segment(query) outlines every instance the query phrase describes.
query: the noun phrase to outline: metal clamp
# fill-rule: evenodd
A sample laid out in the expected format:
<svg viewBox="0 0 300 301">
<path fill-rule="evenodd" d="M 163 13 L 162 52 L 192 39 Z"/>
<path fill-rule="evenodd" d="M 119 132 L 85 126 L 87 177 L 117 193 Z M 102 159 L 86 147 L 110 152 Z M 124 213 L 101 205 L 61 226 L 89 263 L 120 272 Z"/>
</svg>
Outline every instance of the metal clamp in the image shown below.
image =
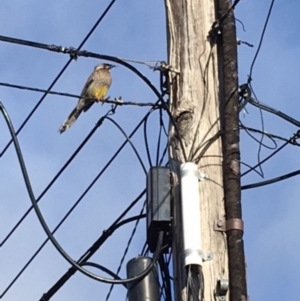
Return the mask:
<svg viewBox="0 0 300 301">
<path fill-rule="evenodd" d="M 231 218 L 233 219 L 225 220 L 216 220 L 214 224 L 214 229 L 215 231 L 226 232 L 232 230 L 239 230 L 243 232 L 244 230 L 244 225 L 243 220 L 242 220 L 238 218 Z"/>
<path fill-rule="evenodd" d="M 210 252 L 205 253 L 201 250 L 197 250 L 187 249 L 189 250 L 185 250 L 184 253 L 185 256 L 193 255 L 193 253 L 196 253 L 196 255 L 201 257 L 202 259 L 202 261 L 209 261 L 213 259 L 213 254 Z"/>
<path fill-rule="evenodd" d="M 181 171 L 181 176 L 192 175 L 193 175 L 199 179 L 200 180 L 204 180 L 209 179 L 208 175 L 199 172 L 194 170 L 183 170 L 185 171 Z"/>
<path fill-rule="evenodd" d="M 214 293 L 215 293 L 215 298 L 220 301 L 222 301 L 226 300 L 226 295 L 229 289 L 229 283 L 228 279 L 220 278 L 217 280 L 217 284 L 216 289 Z"/>
</svg>

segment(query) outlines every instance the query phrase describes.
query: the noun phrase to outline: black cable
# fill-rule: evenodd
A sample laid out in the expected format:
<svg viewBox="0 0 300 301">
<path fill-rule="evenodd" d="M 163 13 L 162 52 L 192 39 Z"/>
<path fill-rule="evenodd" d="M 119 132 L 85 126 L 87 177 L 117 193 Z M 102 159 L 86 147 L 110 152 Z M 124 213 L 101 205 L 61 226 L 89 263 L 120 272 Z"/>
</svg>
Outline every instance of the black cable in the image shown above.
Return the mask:
<svg viewBox="0 0 300 301">
<path fill-rule="evenodd" d="M 247 130 L 251 132 L 262 134 L 266 135 L 274 144 L 275 145 L 277 146 L 277 144 L 275 140 L 276 139 L 286 142 L 288 142 L 292 145 L 300 146 L 300 144 L 295 141 L 289 141 L 291 140 L 284 137 L 274 134 L 267 132 L 262 133 L 262 131 L 255 128 L 247 127 L 249 126 L 242 125 L 241 130 Z M 273 148 L 267 147 L 271 149 Z M 273 149 L 275 149 L 274 147 Z"/>
<path fill-rule="evenodd" d="M 240 164 L 245 166 L 249 168 L 252 168 L 252 166 L 244 162 L 240 161 Z M 252 170 L 257 173 L 261 178 L 262 176 L 259 171 L 258 171 L 255 169 Z"/>
<path fill-rule="evenodd" d="M 280 111 L 260 102 L 256 101 L 255 99 L 251 98 L 249 101 L 250 104 L 263 110 L 273 114 L 296 126 L 300 128 L 300 121 L 297 120 L 293 118 L 288 115 L 283 113 Z"/>
<path fill-rule="evenodd" d="M 265 33 L 269 20 L 273 7 L 275 0 L 272 0 L 271 2 L 267 16 L 263 29 L 259 43 L 259 45 L 255 54 L 253 60 L 251 64 L 250 71 L 250 73 L 248 77 L 248 85 L 252 80 L 252 76 L 254 65 L 255 63 L 261 48 Z"/>
<path fill-rule="evenodd" d="M 97 244 L 97 248 L 94 247 L 91 251 L 90 249 L 82 256 L 81 261 L 84 259 L 87 260 L 91 257 L 113 232 L 121 226 L 125 224 L 133 221 L 137 219 L 145 218 L 145 215 L 141 215 L 126 219 L 119 223 L 119 222 L 137 202 L 142 198 L 145 193 L 145 189 L 131 204 L 124 212 L 112 225 L 108 230 L 104 231 L 107 234 L 104 239 L 102 238 L 101 244 Z M 5 295 L 18 279 L 25 271 L 35 258 L 42 250 L 49 240 L 47 237 L 45 240 L 37 250 L 26 263 L 4 290 L 0 296 L 0 299 Z M 75 204 L 71 207 L 67 213 L 61 220 L 51 233 L 53 236 L 67 218 L 79 203 L 81 199 L 80 197 Z"/>
<path fill-rule="evenodd" d="M 101 246 L 114 232 L 116 230 L 123 225 L 138 219 L 146 217 L 144 215 L 142 216 L 138 215 L 121 221 L 124 217 L 141 198 L 146 192 L 146 188 L 125 210 L 114 222 L 107 230 L 103 231 L 102 235 L 98 238 L 94 244 L 79 258 L 77 262 L 80 263 L 89 260 L 92 256 Z M 48 301 L 70 278 L 72 276 L 76 273 L 77 269 L 72 266 L 48 291 L 48 292 L 43 295 L 40 301 Z"/>
<path fill-rule="evenodd" d="M 84 97 L 77 95 L 68 93 L 53 91 L 49 91 L 44 89 L 29 87 L 30 86 L 25 86 L 13 84 L 8 83 L 0 82 L 0 86 L 5 86 L 3 87 L 18 89 L 30 91 L 43 93 L 47 93 L 51 95 L 56 95 L 65 97 L 76 98 L 76 99 L 80 98 L 85 99 L 89 99 L 91 100 L 93 98 Z M 107 104 L 115 104 L 119 106 L 129 105 L 145 107 L 146 106 L 153 106 L 154 104 L 155 103 L 136 102 L 119 100 L 117 99 L 113 100 L 111 99 L 106 99 L 104 100 L 106 101 L 101 104 L 109 103 Z"/>
<path fill-rule="evenodd" d="M 129 143 L 130 144 L 140 163 L 142 167 L 145 174 L 147 174 L 147 171 L 145 166 L 136 148 L 130 139 L 120 125 L 115 121 L 112 118 L 108 117 L 106 119 L 112 122 L 120 131 Z M 144 123 L 145 123 L 147 119 L 145 119 Z M 148 117 L 150 115 L 149 113 Z M 151 113 L 153 112 L 152 110 Z"/>
<path fill-rule="evenodd" d="M 89 266 L 94 267 L 103 271 L 111 276 L 115 279 L 118 280 L 123 280 L 120 277 L 107 268 L 99 264 L 92 262 L 83 262 L 79 265 L 84 266 Z M 127 285 L 125 284 L 122 285 L 127 289 Z"/>
<path fill-rule="evenodd" d="M 249 136 L 250 137 L 256 142 L 266 148 L 270 150 L 273 150 L 277 148 L 277 144 L 275 140 L 274 140 L 272 136 L 265 132 L 261 130 L 257 130 L 255 129 L 249 128 L 243 125 L 243 124 L 240 120 L 240 129 L 245 130 L 245 131 Z M 272 147 L 265 144 L 260 140 L 259 140 L 249 132 L 252 131 L 258 133 L 267 137 L 273 142 L 274 146 Z M 285 141 L 287 141 L 286 139 Z"/>
<path fill-rule="evenodd" d="M 240 187 L 242 188 L 240 189 L 245 190 L 255 188 L 271 184 L 293 177 L 300 174 L 300 170 L 296 170 L 296 171 L 290 173 L 268 180 L 256 183 L 244 185 Z"/>
<path fill-rule="evenodd" d="M 172 301 L 171 284 L 170 279 L 170 275 L 168 266 L 162 253 L 158 261 L 162 274 L 162 278 L 164 282 L 165 293 L 166 297 L 166 301 Z"/>
<path fill-rule="evenodd" d="M 91 131 L 88 135 L 69 159 L 60 170 L 57 174 L 48 185 L 36 200 L 36 202 L 39 202 L 45 194 L 50 188 L 62 173 L 75 157 L 86 143 L 91 137 L 97 129 L 108 116 L 110 111 L 108 113 L 99 119 L 99 120 Z M 145 119 L 148 115 L 152 113 L 152 108 L 145 116 L 131 133 L 127 139 L 119 148 L 100 172 L 92 182 L 92 183 L 83 194 L 79 199 L 80 201 L 102 175 L 111 163 L 130 140 L 131 138 L 136 132 L 143 123 Z M 31 211 L 33 208 L 33 206 L 30 207 L 16 224 L 1 243 L 0 248 L 10 237 L 20 225 Z M 145 170 L 143 163 L 141 167 Z"/>
<path fill-rule="evenodd" d="M 122 257 L 121 259 L 118 267 L 116 272 L 117 276 L 121 270 L 122 267 L 130 246 L 133 238 L 135 234 L 140 220 L 136 220 L 136 222 L 133 229 L 128 241 Z M 107 301 L 109 300 L 111 294 L 114 287 L 114 284 L 111 284 L 110 288 L 105 299 Z M 142 208 L 140 212 L 140 215 L 142 215 L 146 206 L 146 201 L 145 201 Z"/>
<path fill-rule="evenodd" d="M 80 56 L 111 61 L 119 64 L 125 67 L 130 70 L 143 80 L 159 99 L 156 106 L 160 105 L 167 113 L 174 128 L 177 135 L 178 135 L 180 146 L 182 150 L 183 156 L 185 161 L 187 161 L 187 157 L 182 139 L 178 128 L 176 122 L 162 96 L 148 78 L 141 73 L 140 71 L 130 64 L 123 60 L 119 58 L 112 56 L 107 55 L 103 55 L 96 53 L 85 51 L 78 50 L 74 48 L 70 47 L 70 48 L 66 47 L 51 45 L 24 40 L 12 38 L 10 37 L 0 36 L 0 41 L 2 41 L 24 45 L 24 46 L 35 47 L 48 50 L 66 54 L 69 54 L 74 57 L 80 57 Z M 2 155 L 0 153 L 0 158 Z"/>
<path fill-rule="evenodd" d="M 14 130 L 13 126 L 9 117 L 1 101 L 0 104 L 0 108 L 8 127 L 14 143 L 17 155 L 26 187 L 31 201 L 38 218 L 44 230 L 56 249 L 70 264 L 76 268 L 85 275 L 95 280 L 107 283 L 119 283 L 117 279 L 113 281 L 99 276 L 94 274 L 83 268 L 68 255 L 60 245 L 53 235 L 52 235 L 47 223 L 46 223 L 37 203 L 36 202 L 34 194 L 31 185 L 23 158 L 19 143 Z M 125 281 L 131 282 L 138 279 L 138 277 L 133 277 L 135 278 L 124 280 Z M 155 250 L 157 251 L 155 255 L 159 254 L 160 250 Z M 147 267 L 145 271 L 149 272 Z M 163 238 L 163 232 L 162 235 Z M 162 244 L 162 242 L 159 243 Z"/>
<path fill-rule="evenodd" d="M 46 193 L 56 181 L 68 166 L 74 159 L 84 146 L 89 140 L 93 135 L 97 129 L 101 126 L 105 118 L 108 114 L 110 114 L 111 110 L 110 110 L 102 117 L 101 117 L 94 127 L 74 152 L 63 166 L 49 183 L 36 200 L 37 203 L 41 200 Z M 0 247 L 2 247 L 10 237 L 16 230 L 31 211 L 33 208 L 33 206 L 30 206 L 20 219 L 10 231 L 0 244 Z"/>
<path fill-rule="evenodd" d="M 162 115 L 162 111 L 160 108 L 159 113 L 159 120 L 160 126 L 159 130 L 157 146 L 156 157 L 156 166 L 159 166 L 160 163 L 159 162 L 160 151 L 162 135 L 162 131 L 164 127 L 163 117 Z M 165 136 L 168 137 L 168 136 L 169 135 Z"/>
<path fill-rule="evenodd" d="M 153 166 L 151 158 L 151 154 L 150 153 L 148 141 L 147 128 L 147 124 L 148 118 L 147 118 L 144 123 L 143 131 L 144 133 L 144 139 L 146 151 L 147 156 L 149 165 L 151 167 Z"/>
<path fill-rule="evenodd" d="M 80 50 L 92 34 L 109 11 L 112 6 L 116 0 L 112 0 L 100 17 L 80 44 L 77 49 Z M 45 98 L 47 96 L 48 92 L 46 92 L 37 103 L 25 119 L 21 125 L 18 129 L 16 133 L 17 136 L 27 123 L 31 117 L 38 108 Z M 49 90 L 51 90 L 56 83 L 63 74 L 70 64 L 75 57 L 71 55 L 70 54 L 70 58 L 50 85 L 48 89 Z M 12 139 L 11 139 L 1 152 L 0 157 L 2 157 L 13 141 Z M 1 36 L 0 35 L 0 40 L 5 41 L 5 37 Z M 23 41 L 19 39 L 14 39 L 19 41 Z M 33 46 L 37 48 L 37 45 Z"/>
<path fill-rule="evenodd" d="M 263 160 L 254 166 L 250 168 L 250 169 L 246 171 L 242 174 L 241 175 L 242 178 L 244 176 L 253 170 L 260 165 L 261 165 L 271 158 L 272 157 L 286 146 L 291 142 L 287 141 L 278 148 Z M 295 134 L 291 139 L 290 137 L 290 141 L 293 141 L 298 134 Z"/>
</svg>

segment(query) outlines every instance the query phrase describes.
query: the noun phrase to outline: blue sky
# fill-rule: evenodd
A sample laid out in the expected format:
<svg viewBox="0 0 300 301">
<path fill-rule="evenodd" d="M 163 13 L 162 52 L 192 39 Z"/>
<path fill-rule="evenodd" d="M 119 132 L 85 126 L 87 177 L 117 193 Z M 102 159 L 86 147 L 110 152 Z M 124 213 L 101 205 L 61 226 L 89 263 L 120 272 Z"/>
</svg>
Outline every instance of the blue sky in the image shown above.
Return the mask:
<svg viewBox="0 0 300 301">
<path fill-rule="evenodd" d="M 297 286 L 300 273 L 300 262 L 297 250 L 300 245 L 297 230 L 299 226 L 298 177 L 272 185 L 243 192 L 243 215 L 245 222 L 245 242 L 247 265 L 248 291 L 252 300 L 270 299 L 277 300 L 284 298 L 297 301 L 298 293 Z M 145 174 L 129 145 L 122 152 L 90 191 L 55 236 L 75 260 L 84 252 L 145 187 Z M 34 191 L 37 197 L 93 127 L 97 120 L 109 110 L 109 105 L 96 105 L 87 113 L 82 115 L 71 129 L 62 135 L 57 132 L 60 125 L 76 104 L 76 99 L 48 95 L 19 136 L 20 142 Z M 299 69 L 298 13 L 300 5 L 297 1 L 276 1 L 262 47 L 254 68 L 252 85 L 259 100 L 298 119 Z M 0 34 L 50 44 L 77 47 L 110 1 L 60 0 L 45 4 L 37 0 L 21 1 L 16 5 L 4 0 L 0 14 Z M 137 60 L 166 60 L 166 42 L 165 15 L 163 1 L 117 1 L 83 48 L 89 51 Z M 60 220 L 123 142 L 124 138 L 112 124 L 106 121 L 40 202 L 41 208 L 50 227 L 54 228 Z M 70 57 L 65 55 L 1 42 L 0 55 L 0 81 L 46 89 Z M 3 298 L 3 300 L 38 300 L 59 278 L 69 267 L 50 243 L 43 250 Z M 0 159 L 0 198 L 0 237 L 1 241 L 30 205 L 13 146 Z M 46 237 L 33 211 L 21 226 L 0 250 L 0 294 L 43 241 Z M 240 84 L 246 81 L 267 13 L 270 1 L 240 1 L 235 16 L 245 24 L 246 33 L 238 23 L 238 38 L 253 44 L 255 48 L 239 46 L 239 72 Z M 155 96 L 142 81 L 125 68 L 119 66 L 112 71 L 114 80 L 109 94 L 113 97 L 121 96 L 125 101 L 156 102 Z M 104 300 L 109 287 L 77 273 L 51 300 Z M 0 87 L 0 99 L 6 106 L 16 129 L 40 98 L 42 94 Z M 55 91 L 79 94 L 86 79 L 99 60 L 80 58 L 72 63 L 55 86 Z M 133 226 L 131 224 L 118 230 L 93 257 L 94 261 L 116 270 Z M 298 147 L 289 146 L 264 165 L 265 179 L 270 178 L 298 169 Z M 113 117 L 129 134 L 149 109 L 121 106 Z M 298 129 L 275 117 L 263 112 L 265 131 L 289 137 Z M 251 165 L 256 163 L 258 144 L 242 132 L 241 139 L 242 161 Z M 149 120 L 149 141 L 152 158 L 155 158 L 159 119 L 158 113 L 153 113 Z M 127 261 L 141 252 L 145 239 L 145 224 L 142 220 L 127 257 Z M 260 113 L 258 109 L 247 106 L 248 113 L 240 116 L 244 124 L 261 129 Z M 148 168 L 142 128 L 132 140 Z M 159 88 L 159 74 L 139 64 L 138 67 Z M 1 118 L 0 123 L 1 130 L 0 151 L 10 139 L 4 122 Z M 115 287 L 110 300 L 125 299 L 124 287 Z M 245 184 L 260 181 L 258 175 L 250 174 L 241 180 Z M 128 216 L 137 215 L 143 205 L 141 201 Z M 262 149 L 262 157 L 269 154 L 271 150 Z M 272 142 L 265 139 L 266 144 L 272 146 Z M 124 268 L 120 276 L 125 277 Z"/>
</svg>

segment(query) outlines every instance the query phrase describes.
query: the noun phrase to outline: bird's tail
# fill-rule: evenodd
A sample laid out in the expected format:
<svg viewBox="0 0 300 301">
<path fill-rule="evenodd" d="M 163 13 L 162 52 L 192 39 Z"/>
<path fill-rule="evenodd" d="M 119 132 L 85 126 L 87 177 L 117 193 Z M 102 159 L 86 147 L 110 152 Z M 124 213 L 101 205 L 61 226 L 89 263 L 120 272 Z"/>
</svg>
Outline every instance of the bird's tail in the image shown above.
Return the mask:
<svg viewBox="0 0 300 301">
<path fill-rule="evenodd" d="M 79 108 L 75 107 L 68 117 L 64 122 L 59 129 L 60 134 L 62 133 L 72 126 L 75 122 L 82 112 L 82 109 L 77 109 Z"/>
</svg>

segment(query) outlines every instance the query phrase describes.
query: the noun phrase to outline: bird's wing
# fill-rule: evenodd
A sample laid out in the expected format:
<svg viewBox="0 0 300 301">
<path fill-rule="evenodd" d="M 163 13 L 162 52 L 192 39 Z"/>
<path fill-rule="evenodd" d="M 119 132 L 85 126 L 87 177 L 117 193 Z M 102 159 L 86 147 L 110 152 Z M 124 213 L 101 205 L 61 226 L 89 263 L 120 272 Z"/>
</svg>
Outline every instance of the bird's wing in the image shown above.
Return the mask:
<svg viewBox="0 0 300 301">
<path fill-rule="evenodd" d="M 89 87 L 90 87 L 94 80 L 93 81 L 92 74 L 88 79 L 84 86 L 80 95 L 82 97 L 87 97 L 89 96 L 87 92 L 88 92 Z M 80 98 L 77 104 L 77 109 L 79 110 L 83 110 L 86 105 L 90 105 L 88 104 L 92 101 L 88 100 L 90 99 Z"/>
</svg>

